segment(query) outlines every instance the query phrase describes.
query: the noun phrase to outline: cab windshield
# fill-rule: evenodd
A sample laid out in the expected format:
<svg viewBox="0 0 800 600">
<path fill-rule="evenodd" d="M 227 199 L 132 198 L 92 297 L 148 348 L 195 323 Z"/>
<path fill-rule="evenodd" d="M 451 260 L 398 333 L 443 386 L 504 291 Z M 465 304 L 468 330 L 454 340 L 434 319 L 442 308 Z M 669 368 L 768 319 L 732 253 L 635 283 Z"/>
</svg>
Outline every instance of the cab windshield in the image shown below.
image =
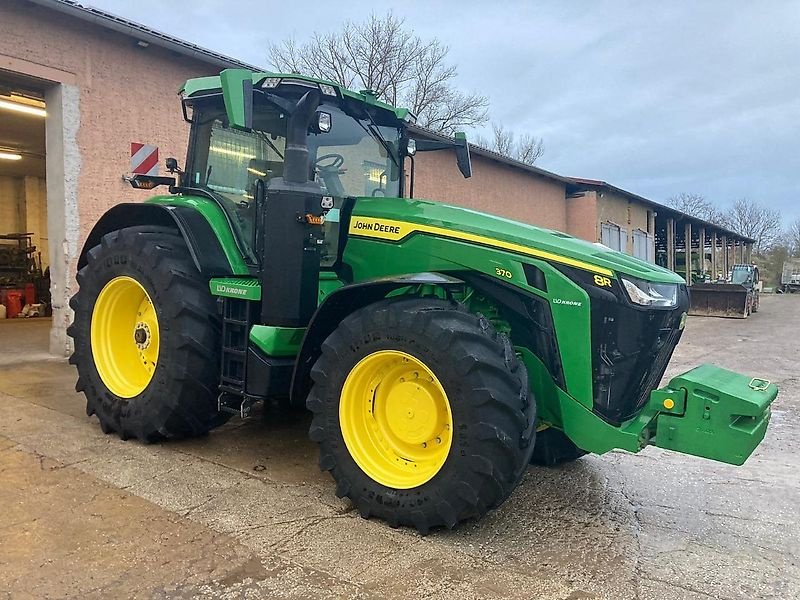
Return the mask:
<svg viewBox="0 0 800 600">
<path fill-rule="evenodd" d="M 752 279 L 751 269 L 739 269 L 733 269 L 731 279 L 732 283 L 737 284 L 742 284 L 750 282 Z"/>
<path fill-rule="evenodd" d="M 268 190 L 271 179 L 282 177 L 285 152 L 287 117 L 278 107 L 257 98 L 254 107 L 252 132 L 228 128 L 224 109 L 219 100 L 195 104 L 193 116 L 194 129 L 187 169 L 187 182 L 190 187 L 203 189 L 213 193 L 227 213 L 249 254 L 253 255 L 255 214 L 254 194 L 256 182 L 262 179 Z M 337 106 L 323 103 L 318 110 L 330 114 L 330 131 L 326 133 L 309 132 L 307 140 L 310 159 L 309 179 L 319 182 L 325 195 L 334 196 L 334 210 L 329 212 L 332 227 L 338 220 L 338 209 L 342 198 L 352 196 L 400 196 L 399 142 L 401 133 L 397 127 L 375 125 L 370 119 L 358 119 L 348 115 Z M 326 231 L 326 250 L 334 253 L 339 231 Z M 323 252 L 323 264 L 327 258 Z"/>
</svg>

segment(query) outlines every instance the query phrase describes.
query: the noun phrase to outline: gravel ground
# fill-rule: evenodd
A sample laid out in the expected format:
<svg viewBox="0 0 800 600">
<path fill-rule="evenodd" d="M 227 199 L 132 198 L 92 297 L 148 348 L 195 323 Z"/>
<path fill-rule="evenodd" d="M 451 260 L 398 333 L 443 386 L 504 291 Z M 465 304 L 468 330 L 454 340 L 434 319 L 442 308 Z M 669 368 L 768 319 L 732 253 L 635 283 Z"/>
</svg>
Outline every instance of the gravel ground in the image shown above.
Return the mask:
<svg viewBox="0 0 800 600">
<path fill-rule="evenodd" d="M 794 422 L 800 418 L 800 297 L 767 296 L 760 311 L 746 321 L 692 317 L 667 375 L 676 374 L 705 361 L 773 380 L 781 389 L 766 439 L 744 467 L 734 467 L 650 448 L 636 456 L 621 452 L 587 457 L 559 469 L 531 468 L 509 501 L 482 521 L 421 537 L 414 532 L 359 518 L 348 503 L 335 498 L 333 482 L 316 467 L 316 448 L 306 439 L 307 421 L 287 422 L 272 414 L 244 421 L 237 420 L 201 439 L 147 446 L 102 435 L 95 419 L 85 417 L 83 397 L 73 392 L 75 372 L 64 360 L 47 356 L 48 321 L 0 322 L 0 598 L 341 598 L 404 598 L 705 599 L 800 598 L 800 436 Z"/>
</svg>

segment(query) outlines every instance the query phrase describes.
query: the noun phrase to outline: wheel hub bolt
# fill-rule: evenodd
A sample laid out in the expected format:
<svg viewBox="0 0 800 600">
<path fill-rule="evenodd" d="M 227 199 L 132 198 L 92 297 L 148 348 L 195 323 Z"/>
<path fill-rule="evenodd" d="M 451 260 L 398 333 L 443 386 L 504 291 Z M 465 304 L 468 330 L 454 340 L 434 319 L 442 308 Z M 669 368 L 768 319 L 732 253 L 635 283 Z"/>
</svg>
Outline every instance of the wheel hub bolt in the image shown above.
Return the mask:
<svg viewBox="0 0 800 600">
<path fill-rule="evenodd" d="M 142 350 L 146 349 L 150 343 L 150 328 L 146 323 L 140 322 L 135 326 L 134 333 L 134 341 L 139 349 Z"/>
</svg>

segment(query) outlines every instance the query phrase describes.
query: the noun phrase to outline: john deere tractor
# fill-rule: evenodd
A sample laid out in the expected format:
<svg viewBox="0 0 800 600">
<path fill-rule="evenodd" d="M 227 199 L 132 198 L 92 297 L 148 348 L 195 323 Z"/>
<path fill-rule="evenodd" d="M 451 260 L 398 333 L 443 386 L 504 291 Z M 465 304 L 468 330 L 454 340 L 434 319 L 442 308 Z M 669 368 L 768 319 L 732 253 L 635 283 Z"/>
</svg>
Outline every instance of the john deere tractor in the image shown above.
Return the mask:
<svg viewBox="0 0 800 600">
<path fill-rule="evenodd" d="M 670 271 L 567 235 L 461 208 L 413 198 L 414 156 L 424 151 L 450 152 L 465 178 L 472 174 L 466 137 L 422 139 L 409 111 L 381 103 L 370 91 L 356 93 L 334 83 L 293 74 L 225 70 L 219 76 L 188 80 L 182 91 L 183 117 L 192 125 L 184 170 L 171 158 L 166 164 L 173 177 L 133 176 L 131 185 L 145 190 L 168 184 L 169 194 L 114 206 L 94 225 L 78 263 L 79 292 L 72 300 L 77 390 L 86 394 L 88 415 L 96 415 L 104 432 L 148 442 L 203 434 L 235 415 L 247 416 L 253 404 L 267 399 L 287 409 L 306 408 L 313 413 L 309 437 L 319 445 L 319 465 L 335 479 L 337 496 L 349 498 L 362 514 L 424 531 L 481 516 L 507 499 L 531 462 L 550 465 L 616 449 L 637 452 L 650 445 L 741 465 L 764 437 L 777 388 L 770 383 L 703 364 L 657 388 L 684 327 L 689 299 L 682 279 Z"/>
</svg>

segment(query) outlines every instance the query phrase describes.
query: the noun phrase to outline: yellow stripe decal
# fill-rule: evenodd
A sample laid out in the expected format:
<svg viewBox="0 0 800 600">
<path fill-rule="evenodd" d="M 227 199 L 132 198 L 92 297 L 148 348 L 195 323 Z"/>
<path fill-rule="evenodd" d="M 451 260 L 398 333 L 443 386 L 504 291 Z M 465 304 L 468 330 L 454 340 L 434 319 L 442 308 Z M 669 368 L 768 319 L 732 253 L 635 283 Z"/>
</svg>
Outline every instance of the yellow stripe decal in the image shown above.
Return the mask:
<svg viewBox="0 0 800 600">
<path fill-rule="evenodd" d="M 499 240 L 466 232 L 458 231 L 432 226 L 388 219 L 358 216 L 352 216 L 349 228 L 349 235 L 373 238 L 389 241 L 399 241 L 415 233 L 429 234 L 452 239 L 458 241 L 470 242 L 504 250 L 515 253 L 560 263 L 603 275 L 613 276 L 613 272 L 609 269 L 564 256 L 518 244 Z"/>
</svg>

